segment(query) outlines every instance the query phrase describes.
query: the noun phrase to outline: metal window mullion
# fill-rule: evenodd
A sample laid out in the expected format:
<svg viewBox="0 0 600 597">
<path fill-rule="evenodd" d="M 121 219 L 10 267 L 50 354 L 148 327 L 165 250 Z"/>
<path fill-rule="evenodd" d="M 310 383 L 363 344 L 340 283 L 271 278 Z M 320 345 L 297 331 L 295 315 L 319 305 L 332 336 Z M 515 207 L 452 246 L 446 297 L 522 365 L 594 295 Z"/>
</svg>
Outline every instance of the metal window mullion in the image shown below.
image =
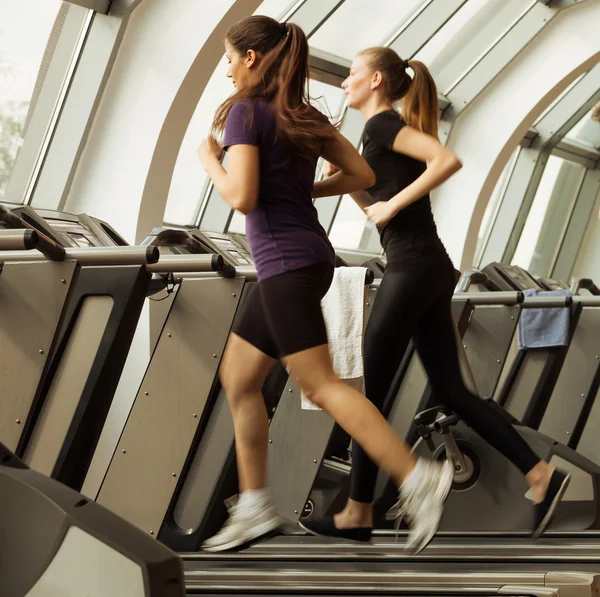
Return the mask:
<svg viewBox="0 0 600 597">
<path fill-rule="evenodd" d="M 474 259 L 474 263 L 477 267 L 481 267 L 483 257 L 488 247 L 492 233 L 496 226 L 498 219 L 498 215 L 502 208 L 503 203 L 506 197 L 510 182 L 514 174 L 518 159 L 519 153 L 516 155 L 511 156 L 508 164 L 509 170 L 506 177 L 503 182 L 503 186 L 500 190 L 500 195 L 496 201 L 496 205 L 494 207 L 494 211 L 487 226 L 487 230 L 480 249 L 476 253 Z M 489 201 L 491 201 L 495 191 L 495 188 L 490 197 Z"/>
<path fill-rule="evenodd" d="M 557 177 L 551 190 L 546 209 L 541 221 L 541 226 L 534 245 L 534 250 L 529 267 L 533 274 L 546 277 L 550 275 L 558 253 L 559 248 L 566 233 L 567 225 L 571 215 L 584 178 L 585 170 L 572 163 L 563 162 L 559 169 Z"/>
<path fill-rule="evenodd" d="M 444 92 L 451 102 L 451 116 L 454 120 L 458 114 L 486 88 L 489 84 L 522 50 L 547 24 L 558 13 L 560 9 L 551 8 L 535 2 L 524 14 L 505 31 L 496 44 L 490 47 L 478 60 L 471 69 L 467 71 Z"/>
<path fill-rule="evenodd" d="M 540 159 L 539 150 L 535 149 L 520 148 L 512 171 L 510 175 L 498 210 L 484 249 L 481 254 L 480 264 L 503 261 L 509 241 L 530 182 Z"/>
<path fill-rule="evenodd" d="M 78 5 L 84 8 L 103 14 L 108 14 L 111 3 L 111 0 L 63 0 L 66 2 L 73 4 Z"/>
<path fill-rule="evenodd" d="M 356 146 L 359 145 L 364 124 L 361 114 L 357 111 L 346 108 L 344 112 L 341 116 L 343 123 L 340 129 L 340 133 Z M 319 221 L 329 235 L 341 205 L 342 196 L 338 196 L 337 199 L 333 197 L 325 197 L 317 199 L 314 202 L 319 214 Z"/>
<path fill-rule="evenodd" d="M 535 129 L 542 138 L 544 143 L 559 144 L 568 133 L 593 107 L 600 99 L 600 63 L 580 78 L 558 102 L 548 110 L 546 114 L 536 122 Z M 591 154 L 583 157 L 595 158 Z M 582 149 L 582 155 L 586 152 Z"/>
<path fill-rule="evenodd" d="M 594 218 L 592 213 L 600 190 L 600 169 L 587 170 L 582 183 L 565 233 L 563 237 L 559 251 L 552 268 L 551 275 L 557 279 L 569 280 L 571 276 L 577 259 L 589 224 L 593 222 Z"/>
<path fill-rule="evenodd" d="M 59 96 L 57 100 L 55 110 L 49 123 L 48 128 L 36 167 L 33 173 L 25 195 L 25 200 L 28 204 L 33 202 L 33 195 L 41 178 L 43 168 L 46 162 L 50 145 L 53 141 L 62 112 L 65 107 L 68 92 L 70 88 L 70 84 L 75 73 L 86 37 L 93 20 L 93 13 L 89 12 L 79 43 L 77 47 L 70 65 L 69 70 Z M 46 207 L 57 207 L 55 200 L 50 206 L 44 205 Z M 54 197 L 58 199 L 59 195 Z"/>
<path fill-rule="evenodd" d="M 600 96 L 599 88 L 600 68 L 596 67 L 584 76 L 551 110 L 535 124 L 537 136 L 533 141 L 531 151 L 536 152 L 538 156 L 535 160 L 535 165 L 531 173 L 531 178 L 524 193 L 520 211 L 515 218 L 513 227 L 504 252 L 500 261 L 508 262 L 512 260 L 536 193 L 546 164 L 550 155 L 554 154 L 581 163 L 585 166 L 590 166 L 594 164 L 591 155 L 582 156 L 568 155 L 556 147 L 563 143 L 563 138 L 573 125 L 587 110 L 591 108 Z M 564 147 L 570 146 L 564 143 Z"/>
<path fill-rule="evenodd" d="M 572 162 L 578 163 L 589 169 L 594 169 L 600 160 L 600 152 L 590 148 L 582 147 L 576 144 L 563 139 L 561 139 L 554 147 L 552 153 L 557 156 Z"/>
<path fill-rule="evenodd" d="M 68 4 L 63 3 L 60 7 L 58 14 L 51 31 L 36 79 L 26 119 L 23 128 L 22 136 L 25 138 L 29 122 L 37 104 L 37 100 L 44 87 L 45 80 L 54 55 L 54 52 L 62 36 L 62 33 L 70 8 Z"/>
<path fill-rule="evenodd" d="M 431 38 L 452 18 L 468 0 L 431 0 L 419 8 L 408 20 L 404 22 L 399 30 L 394 33 L 384 45 L 388 45 L 403 58 L 410 58 L 416 55 Z"/>
<path fill-rule="evenodd" d="M 72 65 L 76 62 L 78 55 L 78 45 L 89 25 L 89 12 L 75 7 L 70 7 L 61 30 L 61 35 L 54 48 L 52 59 L 47 69 L 43 85 L 35 101 L 35 108 L 30 114 L 26 134 L 6 190 L 6 198 L 15 203 L 22 203 L 28 200 L 46 148 L 60 107 L 60 99 L 73 73 Z"/>
<path fill-rule="evenodd" d="M 532 3 L 522 15 L 502 34 L 498 37 L 497 42 L 490 46 L 444 93 L 452 104 L 451 109 L 444 115 L 445 119 L 454 121 L 460 112 L 476 98 L 491 82 L 526 46 L 559 12 L 579 2 L 581 0 L 559 0 L 552 2 L 549 7 L 540 2 Z"/>
<path fill-rule="evenodd" d="M 583 173 L 580 177 L 576 192 L 571 203 L 568 207 L 566 215 L 563 222 L 561 231 L 559 235 L 559 240 L 552 256 L 548 269 L 548 275 L 551 275 L 555 268 L 567 234 L 570 225 L 581 194 L 587 172 L 585 169 Z"/>
<path fill-rule="evenodd" d="M 198 228 L 206 210 L 207 202 L 213 187 L 212 181 L 207 175 L 200 194 L 200 199 L 196 207 L 195 213 L 192 221 Z"/>
<path fill-rule="evenodd" d="M 100 103 L 98 100 L 103 92 L 116 57 L 118 47 L 122 40 L 122 29 L 126 27 L 129 16 L 137 4 L 131 0 L 113 0 L 110 17 L 95 13 L 91 13 L 93 17 L 65 99 L 38 179 L 30 203 L 37 207 L 56 209 L 68 209 L 68 191 L 76 170 L 97 110 Z M 112 14 L 121 11 L 121 15 Z"/>
<path fill-rule="evenodd" d="M 197 227 L 214 232 L 224 232 L 229 224 L 233 216 L 233 211 L 220 195 L 212 182 L 209 182 L 207 189 L 207 193 L 201 209 L 201 214 Z M 226 168 L 227 164 L 227 154 L 225 151 L 222 161 L 223 166 Z"/>
<path fill-rule="evenodd" d="M 523 194 L 518 213 L 515 219 L 503 254 L 501 260 L 504 263 L 510 263 L 513 258 L 536 195 L 548 160 L 550 155 L 550 148 L 545 148 L 540 151 L 535 159 L 534 167 L 531 176 L 527 182 L 525 193 Z"/>
<path fill-rule="evenodd" d="M 342 196 L 338 196 L 335 206 L 332 212 L 331 217 L 328 223 L 325 227 L 327 235 L 331 233 L 333 226 L 341 205 L 342 200 Z"/>
<path fill-rule="evenodd" d="M 198 225 L 203 229 L 215 232 L 223 232 L 232 217 L 232 211 L 228 204 L 224 201 L 213 186 L 213 188 L 206 203 L 206 208 Z"/>
<path fill-rule="evenodd" d="M 322 26 L 339 7 L 343 4 L 344 0 L 307 0 L 294 7 L 288 16 L 286 15 L 283 20 L 295 23 L 301 27 L 309 38 Z"/>
</svg>

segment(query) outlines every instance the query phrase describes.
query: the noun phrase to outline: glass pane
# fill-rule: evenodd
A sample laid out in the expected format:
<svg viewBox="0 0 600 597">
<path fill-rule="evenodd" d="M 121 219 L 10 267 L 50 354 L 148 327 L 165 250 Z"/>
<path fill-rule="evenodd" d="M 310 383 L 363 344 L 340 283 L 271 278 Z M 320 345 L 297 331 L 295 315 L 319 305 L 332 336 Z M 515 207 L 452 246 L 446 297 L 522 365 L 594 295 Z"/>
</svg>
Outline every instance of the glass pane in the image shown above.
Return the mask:
<svg viewBox="0 0 600 597">
<path fill-rule="evenodd" d="M 579 164 L 567 161 L 555 156 L 550 156 L 535 196 L 511 263 L 527 269 L 535 276 L 549 276 L 563 237 L 585 173 L 585 168 Z"/>
<path fill-rule="evenodd" d="M 336 122 L 339 118 L 343 108 L 345 99 L 345 95 L 344 91 L 341 87 L 337 87 L 312 79 L 309 82 L 309 96 L 313 105 L 330 118 L 331 122 Z"/>
<path fill-rule="evenodd" d="M 422 2 L 422 0 L 355 0 L 346 0 L 310 38 L 310 45 L 315 48 L 347 59 L 352 60 L 358 51 L 371 46 L 381 45 L 391 36 Z"/>
<path fill-rule="evenodd" d="M 498 38 L 524 9 L 527 4 L 522 0 L 469 0 L 440 30 L 416 55 L 416 59 L 427 64 L 435 78 L 437 86 L 442 93 L 455 82 L 458 77 L 468 70 L 477 58 L 496 42 Z"/>
<path fill-rule="evenodd" d="M 510 174 L 519 153 L 519 147 L 513 153 L 506 165 L 500 177 L 497 182 L 491 197 L 490 198 L 487 206 L 480 226 L 474 260 L 474 264 L 483 265 L 479 263 L 488 238 L 492 229 L 496 215 L 501 204 L 501 200 L 505 193 L 510 178 Z"/>
<path fill-rule="evenodd" d="M 561 92 L 559 96 L 550 104 L 538 118 L 534 124 L 534 128 L 537 123 L 544 118 L 548 112 L 558 104 L 571 90 L 587 73 L 584 73 L 578 77 Z"/>
<path fill-rule="evenodd" d="M 232 218 L 227 230 L 228 232 L 245 234 L 245 215 L 240 212 L 235 211 Z"/>
<path fill-rule="evenodd" d="M 379 253 L 381 249 L 378 232 L 374 224 L 369 221 L 364 213 L 347 194 L 342 199 L 330 232 L 329 237 L 334 247 L 344 249 L 366 251 L 374 253 Z"/>
<path fill-rule="evenodd" d="M 569 132 L 566 136 L 569 139 L 592 147 L 596 149 L 600 147 L 600 122 L 596 119 L 593 118 L 594 110 L 598 110 L 598 106 L 596 108 L 585 115 Z"/>
<path fill-rule="evenodd" d="M 164 218 L 165 222 L 182 225 L 195 224 L 194 219 L 200 208 L 200 204 L 203 199 L 208 179 L 197 157 L 196 150 L 202 140 L 210 131 L 213 115 L 219 106 L 234 90 L 232 83 L 226 76 L 227 64 L 225 56 L 223 56 L 204 91 L 189 125 L 179 151 L 172 178 Z M 254 14 L 264 14 L 279 20 L 293 3 L 279 0 L 265 0 Z"/>
<path fill-rule="evenodd" d="M 0 197 L 4 196 L 21 144 L 30 104 L 48 41 L 63 0 L 20 0 L 16 2 L 0 2 Z"/>
</svg>

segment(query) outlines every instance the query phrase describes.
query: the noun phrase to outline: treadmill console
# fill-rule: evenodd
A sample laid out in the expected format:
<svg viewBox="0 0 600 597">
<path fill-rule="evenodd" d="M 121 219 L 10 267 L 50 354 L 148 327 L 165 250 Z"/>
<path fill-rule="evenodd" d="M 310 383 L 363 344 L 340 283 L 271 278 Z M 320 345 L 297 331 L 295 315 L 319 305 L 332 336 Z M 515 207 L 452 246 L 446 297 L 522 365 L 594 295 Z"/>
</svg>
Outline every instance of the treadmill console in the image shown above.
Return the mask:
<svg viewBox="0 0 600 597">
<path fill-rule="evenodd" d="M 153 244 L 158 246 L 160 251 L 175 254 L 185 254 L 189 253 L 210 254 L 214 253 L 221 255 L 228 264 L 234 266 L 255 266 L 244 235 L 201 231 L 195 228 L 187 229 L 174 229 L 162 227 L 153 229 L 149 236 L 143 241 L 143 245 Z"/>
<path fill-rule="evenodd" d="M 373 271 L 374 277 L 377 279 L 382 279 L 385 272 L 386 264 L 380 257 L 375 257 L 365 261 L 362 265 L 362 267 L 365 267 Z"/>
<path fill-rule="evenodd" d="M 127 246 L 128 244 L 110 225 L 103 221 L 85 214 L 76 215 L 50 210 L 35 210 L 27 205 L 12 210 L 14 214 L 53 240 L 59 245 L 66 248 L 73 247 L 94 247 L 117 246 Z"/>
<path fill-rule="evenodd" d="M 219 253 L 223 256 L 225 260 L 235 266 L 254 266 L 254 262 L 251 256 L 250 249 L 244 236 L 240 234 L 236 234 L 209 232 L 204 231 L 198 233 L 205 237 L 211 245 L 215 247 L 215 252 Z"/>
<path fill-rule="evenodd" d="M 542 287 L 546 290 L 550 291 L 563 290 L 569 290 L 570 288 L 568 284 L 563 281 L 546 278 L 539 278 L 538 281 Z"/>
<path fill-rule="evenodd" d="M 483 267 L 482 272 L 486 274 L 491 281 L 497 286 L 499 290 L 506 291 L 520 290 L 521 291 L 531 289 L 541 290 L 544 288 L 525 270 L 519 266 L 503 264 L 495 262 Z"/>
</svg>

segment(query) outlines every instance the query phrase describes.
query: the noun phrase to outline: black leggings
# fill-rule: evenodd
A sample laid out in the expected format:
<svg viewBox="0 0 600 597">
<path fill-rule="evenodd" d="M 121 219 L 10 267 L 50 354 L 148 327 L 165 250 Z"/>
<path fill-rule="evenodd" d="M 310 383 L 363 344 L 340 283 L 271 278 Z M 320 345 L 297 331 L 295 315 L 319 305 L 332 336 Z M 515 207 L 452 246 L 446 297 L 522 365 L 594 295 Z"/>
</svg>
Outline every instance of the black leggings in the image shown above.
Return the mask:
<svg viewBox="0 0 600 597">
<path fill-rule="evenodd" d="M 414 337 L 416 348 L 426 371 L 433 390 L 438 399 L 458 415 L 483 438 L 507 458 L 526 475 L 540 460 L 509 422 L 488 403 L 470 392 L 465 386 L 459 366 L 455 330 L 451 312 L 451 301 L 455 284 L 454 271 L 449 258 L 441 256 L 410 263 L 405 267 L 388 267 L 383 277 L 365 333 L 365 385 L 367 398 L 381 409 L 411 338 Z M 369 503 L 373 501 L 377 468 L 360 446 L 353 442 L 350 498 L 358 502 Z"/>
</svg>

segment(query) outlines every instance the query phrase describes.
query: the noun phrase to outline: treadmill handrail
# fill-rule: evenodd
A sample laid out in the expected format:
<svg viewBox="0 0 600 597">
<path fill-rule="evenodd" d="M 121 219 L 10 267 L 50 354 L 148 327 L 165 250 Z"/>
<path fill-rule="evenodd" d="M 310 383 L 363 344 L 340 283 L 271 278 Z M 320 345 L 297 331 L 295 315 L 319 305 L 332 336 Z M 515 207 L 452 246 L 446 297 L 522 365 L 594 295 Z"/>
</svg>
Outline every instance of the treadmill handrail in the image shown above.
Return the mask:
<svg viewBox="0 0 600 597">
<path fill-rule="evenodd" d="M 78 265 L 103 266 L 145 265 L 156 263 L 160 255 L 157 247 L 137 246 L 115 246 L 111 247 L 91 247 L 63 249 L 66 260 L 77 261 Z M 8 252 L 2 255 L 2 262 L 21 262 L 44 261 L 44 256 L 35 251 L 16 251 Z"/>
<path fill-rule="evenodd" d="M 253 266 L 235 266 L 235 274 L 245 277 L 248 281 L 257 281 L 258 275 L 256 268 Z M 376 282 L 380 283 L 380 279 L 375 279 L 375 275 L 372 269 L 362 266 L 359 267 L 364 267 L 365 271 L 365 284 L 370 285 Z M 345 265 L 340 267 L 346 267 Z"/>
<path fill-rule="evenodd" d="M 481 292 L 457 294 L 453 297 L 456 299 L 468 300 L 474 305 L 487 305 L 510 306 L 520 305 L 523 308 L 552 308 L 569 307 L 573 304 L 579 304 L 583 306 L 600 306 L 600 296 L 578 296 L 550 297 L 544 296 L 526 297 L 522 291 L 504 291 L 502 292 Z"/>
<path fill-rule="evenodd" d="M 159 251 L 157 247 L 147 246 L 112 246 L 110 247 L 93 247 L 71 248 L 66 249 L 67 258 L 76 260 L 81 265 L 145 265 L 157 263 L 160 257 Z"/>
<path fill-rule="evenodd" d="M 151 273 L 163 274 L 170 273 L 178 273 L 219 272 L 227 267 L 222 256 L 217 254 L 195 254 L 176 255 L 161 255 L 158 262 L 148 266 L 146 269 Z M 157 251 L 158 247 L 152 247 Z"/>
<path fill-rule="evenodd" d="M 65 249 L 59 245 L 53 240 L 40 231 L 36 231 L 39 237 L 37 247 L 38 250 L 49 259 L 56 261 L 63 261 L 65 258 Z M 35 230 L 35 228 L 9 210 L 4 206 L 0 205 L 0 220 L 5 222 L 10 228 L 19 229 L 26 229 Z"/>
<path fill-rule="evenodd" d="M 39 236 L 37 231 L 28 229 L 22 230 L 0 230 L 0 251 L 16 251 L 30 250 L 36 248 L 39 242 Z"/>
<path fill-rule="evenodd" d="M 235 274 L 245 277 L 247 281 L 258 281 L 258 274 L 255 266 L 235 266 Z"/>
</svg>

